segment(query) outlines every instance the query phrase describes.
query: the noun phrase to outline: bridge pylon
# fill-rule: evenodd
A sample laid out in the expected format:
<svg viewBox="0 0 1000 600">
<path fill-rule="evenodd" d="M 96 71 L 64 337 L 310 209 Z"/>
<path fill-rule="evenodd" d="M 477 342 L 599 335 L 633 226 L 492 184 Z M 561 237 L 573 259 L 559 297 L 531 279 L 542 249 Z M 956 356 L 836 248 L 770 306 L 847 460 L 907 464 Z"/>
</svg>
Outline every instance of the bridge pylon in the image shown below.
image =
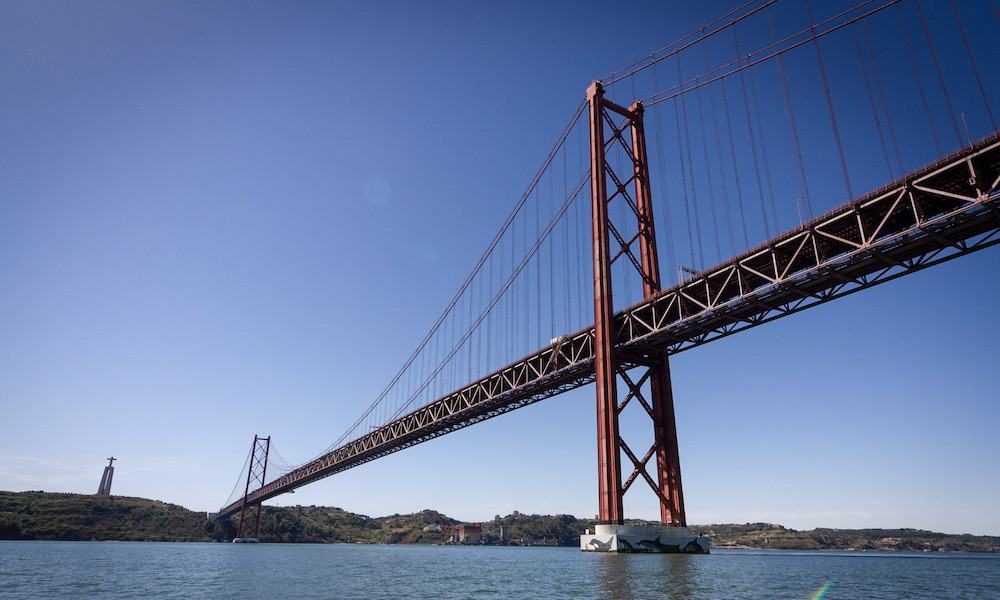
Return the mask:
<svg viewBox="0 0 1000 600">
<path fill-rule="evenodd" d="M 637 101 L 626 109 L 606 99 L 601 82 L 594 82 L 588 90 L 590 127 L 593 258 L 595 319 L 594 331 L 594 354 L 597 408 L 599 524 L 595 534 L 581 537 L 581 550 L 663 551 L 666 546 L 689 552 L 708 552 L 707 542 L 701 543 L 687 532 L 668 354 L 631 354 L 616 350 L 612 264 L 624 259 L 641 278 L 644 299 L 658 294 L 661 288 L 643 120 L 644 107 Z M 624 528 L 623 496 L 639 478 L 645 481 L 660 501 L 660 520 L 668 528 Z M 640 457 L 619 435 L 619 414 L 632 401 L 639 403 L 652 421 L 654 438 L 653 445 Z M 636 218 L 636 234 L 628 238 L 610 218 L 610 204 L 624 204 L 627 219 Z M 616 170 L 607 157 L 610 148 L 620 148 L 625 154 L 624 166 Z M 657 482 L 648 474 L 646 466 L 655 453 Z M 621 454 L 628 458 L 632 469 L 623 482 Z M 621 403 L 618 399 L 619 383 L 627 392 Z M 666 545 L 664 535 L 679 543 Z M 639 540 L 628 541 L 634 536 L 657 539 Z M 617 247 L 612 254 L 612 241 Z"/>
<path fill-rule="evenodd" d="M 264 486 L 266 474 L 270 443 L 270 436 L 266 437 L 255 435 L 252 444 L 245 489 L 240 512 L 240 517 L 234 542 L 258 542 L 261 510 L 261 502 L 248 502 L 248 498 L 252 485 L 254 490 Z"/>
</svg>

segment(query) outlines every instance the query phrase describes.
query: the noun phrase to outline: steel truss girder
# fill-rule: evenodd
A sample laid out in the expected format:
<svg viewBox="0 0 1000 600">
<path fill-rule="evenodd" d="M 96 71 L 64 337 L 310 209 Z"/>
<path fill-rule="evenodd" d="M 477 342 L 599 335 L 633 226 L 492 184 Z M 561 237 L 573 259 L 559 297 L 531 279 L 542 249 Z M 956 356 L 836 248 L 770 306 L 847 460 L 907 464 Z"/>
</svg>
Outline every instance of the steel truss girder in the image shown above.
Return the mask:
<svg viewBox="0 0 1000 600">
<path fill-rule="evenodd" d="M 1000 140 L 996 135 L 976 145 L 831 212 L 723 264 L 707 270 L 649 301 L 633 306 L 619 314 L 619 345 L 646 352 L 666 351 L 673 354 L 940 263 L 1000 243 Z"/>
<path fill-rule="evenodd" d="M 509 365 L 459 390 L 428 404 L 311 461 L 249 494 L 247 502 L 258 503 L 306 484 L 439 436 L 593 382 L 593 346 L 592 331 L 588 329 L 557 340 L 554 344 Z M 220 510 L 220 518 L 239 511 L 242 499 Z"/>
<path fill-rule="evenodd" d="M 615 315 L 618 354 L 623 368 L 641 366 L 663 350 L 673 354 L 1000 243 L 1000 135 L 996 134 L 828 213 Z M 439 436 L 593 382 L 593 329 L 585 329 L 542 349 L 309 462 L 245 496 L 248 504 L 258 503 L 301 486 Z M 243 498 L 220 510 L 220 517 L 232 516 L 241 509 Z"/>
</svg>

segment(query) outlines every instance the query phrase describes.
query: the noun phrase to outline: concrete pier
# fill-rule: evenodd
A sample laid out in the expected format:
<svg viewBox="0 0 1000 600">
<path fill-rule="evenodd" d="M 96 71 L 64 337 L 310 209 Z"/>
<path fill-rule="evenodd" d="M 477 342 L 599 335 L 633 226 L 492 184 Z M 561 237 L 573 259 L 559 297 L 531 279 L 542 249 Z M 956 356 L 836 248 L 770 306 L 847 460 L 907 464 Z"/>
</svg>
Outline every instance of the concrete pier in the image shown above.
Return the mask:
<svg viewBox="0 0 1000 600">
<path fill-rule="evenodd" d="M 643 553 L 678 553 L 707 554 L 711 551 L 708 538 L 693 535 L 687 527 L 618 525 L 597 525 L 594 532 L 589 531 L 580 537 L 580 547 L 581 551 L 598 552 Z"/>
</svg>

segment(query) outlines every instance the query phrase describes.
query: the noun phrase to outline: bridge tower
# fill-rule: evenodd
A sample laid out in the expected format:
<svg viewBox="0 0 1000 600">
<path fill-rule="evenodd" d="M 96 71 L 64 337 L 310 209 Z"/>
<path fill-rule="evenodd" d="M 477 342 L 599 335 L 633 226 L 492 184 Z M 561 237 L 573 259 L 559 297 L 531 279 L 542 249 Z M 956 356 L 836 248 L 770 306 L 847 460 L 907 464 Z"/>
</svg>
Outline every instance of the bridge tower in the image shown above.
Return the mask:
<svg viewBox="0 0 1000 600">
<path fill-rule="evenodd" d="M 686 524 L 669 364 L 666 353 L 634 355 L 615 350 L 614 300 L 611 265 L 625 259 L 640 276 L 644 299 L 657 295 L 661 287 L 643 121 L 643 104 L 637 101 L 626 109 L 608 100 L 600 82 L 594 82 L 588 90 L 590 134 L 594 296 L 595 310 L 594 343 L 597 409 L 599 524 L 595 533 L 580 537 L 582 550 L 708 552 L 707 540 L 691 536 Z M 623 496 L 639 477 L 645 481 L 659 499 L 662 528 L 624 527 Z M 653 424 L 654 443 L 640 458 L 619 435 L 619 413 L 633 400 L 640 403 Z M 613 203 L 626 205 L 627 219 L 636 218 L 637 233 L 628 240 L 611 220 L 609 206 Z M 610 148 L 623 150 L 625 166 L 616 171 L 607 156 Z M 645 466 L 655 453 L 657 482 L 648 474 Z M 621 459 L 623 453 L 633 467 L 623 483 Z M 619 382 L 627 392 L 622 402 L 618 401 Z M 612 241 L 617 246 L 612 254 Z"/>
<path fill-rule="evenodd" d="M 261 502 L 256 502 L 251 504 L 246 501 L 251 489 L 256 490 L 264 485 L 265 481 L 270 442 L 270 436 L 266 437 L 255 435 L 252 445 L 244 496 L 243 497 L 236 537 L 233 542 L 258 542 L 261 508 Z"/>
</svg>

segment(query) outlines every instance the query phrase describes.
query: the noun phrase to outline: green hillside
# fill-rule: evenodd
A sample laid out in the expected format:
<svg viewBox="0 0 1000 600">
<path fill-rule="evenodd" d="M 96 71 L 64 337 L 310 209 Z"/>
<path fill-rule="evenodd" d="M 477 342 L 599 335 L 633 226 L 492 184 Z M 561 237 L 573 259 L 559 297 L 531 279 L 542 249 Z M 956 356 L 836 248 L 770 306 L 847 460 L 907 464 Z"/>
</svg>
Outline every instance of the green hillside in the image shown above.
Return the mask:
<svg viewBox="0 0 1000 600">
<path fill-rule="evenodd" d="M 208 541 L 229 541 L 234 535 L 233 524 L 206 519 L 206 514 L 163 502 L 141 498 L 36 492 L 0 492 L 0 539 L 31 540 Z M 768 523 L 691 526 L 694 531 L 710 537 L 714 546 L 744 546 L 754 548 L 823 550 L 956 551 L 1000 552 L 1000 537 L 957 535 L 910 529 L 872 529 L 854 530 L 822 529 L 799 531 Z M 443 543 L 445 534 L 422 531 L 428 525 L 451 525 L 459 522 L 431 509 L 412 514 L 371 517 L 346 511 L 339 508 L 310 506 L 276 507 L 264 506 L 259 537 L 265 542 L 317 543 Z M 577 546 L 580 534 L 595 523 L 568 515 L 527 515 L 516 512 L 482 523 L 484 536 L 496 540 L 503 526 L 507 539 L 519 544 Z"/>
<path fill-rule="evenodd" d="M 214 538 L 222 539 L 223 533 L 216 523 L 208 521 L 205 513 L 190 511 L 181 506 L 141 498 L 36 492 L 0 492 L 0 539 L 78 540 L 167 541 L 208 541 Z"/>
</svg>

